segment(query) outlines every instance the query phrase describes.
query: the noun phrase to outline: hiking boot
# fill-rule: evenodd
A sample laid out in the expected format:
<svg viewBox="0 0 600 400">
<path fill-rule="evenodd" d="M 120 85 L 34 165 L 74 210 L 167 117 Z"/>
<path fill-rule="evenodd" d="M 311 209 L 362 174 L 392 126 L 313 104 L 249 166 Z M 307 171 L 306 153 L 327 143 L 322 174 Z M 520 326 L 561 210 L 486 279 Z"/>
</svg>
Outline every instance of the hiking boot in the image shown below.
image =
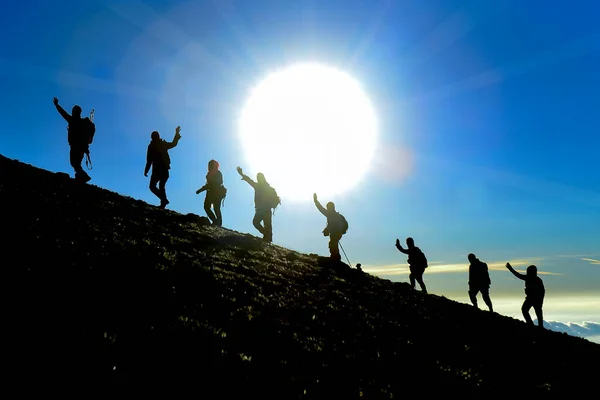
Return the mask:
<svg viewBox="0 0 600 400">
<path fill-rule="evenodd" d="M 90 181 L 91 179 L 91 178 L 88 174 L 83 171 L 82 171 L 74 173 L 76 174 L 74 178 L 76 182 L 81 183 L 86 183 Z"/>
<path fill-rule="evenodd" d="M 159 207 L 161 209 L 165 209 L 166 207 L 170 202 L 166 199 L 162 201 L 161 202 L 161 203 Z"/>
</svg>

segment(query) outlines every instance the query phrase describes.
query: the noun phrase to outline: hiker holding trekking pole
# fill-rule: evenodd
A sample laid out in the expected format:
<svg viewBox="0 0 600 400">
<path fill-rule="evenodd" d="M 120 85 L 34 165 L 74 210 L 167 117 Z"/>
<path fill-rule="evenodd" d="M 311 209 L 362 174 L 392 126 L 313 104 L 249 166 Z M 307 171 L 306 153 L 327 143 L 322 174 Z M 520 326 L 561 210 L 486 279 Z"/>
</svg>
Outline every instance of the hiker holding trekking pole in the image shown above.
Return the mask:
<svg viewBox="0 0 600 400">
<path fill-rule="evenodd" d="M 92 143 L 95 132 L 95 125 L 93 122 L 93 110 L 89 117 L 81 118 L 82 108 L 78 105 L 73 106 L 71 115 L 66 112 L 63 107 L 59 105 L 59 98 L 53 97 L 53 103 L 59 113 L 68 123 L 68 141 L 70 148 L 70 163 L 75 172 L 75 181 L 81 183 L 86 183 L 92 179 L 83 169 L 81 164 L 86 154 L 89 161 L 89 145 Z"/>
<path fill-rule="evenodd" d="M 329 236 L 329 243 L 330 259 L 336 261 L 341 261 L 341 256 L 339 250 L 339 243 L 342 237 L 348 231 L 348 224 L 344 216 L 336 211 L 334 202 L 328 202 L 325 209 L 318 200 L 316 192 L 314 193 L 313 198 L 316 207 L 327 219 L 327 224 L 323 231 L 323 236 Z"/>
</svg>

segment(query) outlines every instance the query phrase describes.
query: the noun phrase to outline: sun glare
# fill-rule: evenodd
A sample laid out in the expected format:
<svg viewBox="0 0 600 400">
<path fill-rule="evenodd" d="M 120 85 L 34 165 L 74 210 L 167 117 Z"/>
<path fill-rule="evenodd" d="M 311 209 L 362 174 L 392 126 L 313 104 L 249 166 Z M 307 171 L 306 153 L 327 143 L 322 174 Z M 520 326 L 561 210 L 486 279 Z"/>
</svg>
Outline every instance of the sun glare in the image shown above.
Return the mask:
<svg viewBox="0 0 600 400">
<path fill-rule="evenodd" d="M 263 172 L 270 183 L 275 187 L 282 198 L 297 201 L 311 201 L 313 192 L 327 200 L 356 186 L 368 171 L 376 148 L 377 130 L 376 117 L 367 97 L 363 92 L 358 82 L 346 73 L 334 68 L 317 64 L 300 64 L 273 73 L 254 88 L 241 114 L 240 125 L 241 140 L 246 159 L 247 173 Z"/>
</svg>

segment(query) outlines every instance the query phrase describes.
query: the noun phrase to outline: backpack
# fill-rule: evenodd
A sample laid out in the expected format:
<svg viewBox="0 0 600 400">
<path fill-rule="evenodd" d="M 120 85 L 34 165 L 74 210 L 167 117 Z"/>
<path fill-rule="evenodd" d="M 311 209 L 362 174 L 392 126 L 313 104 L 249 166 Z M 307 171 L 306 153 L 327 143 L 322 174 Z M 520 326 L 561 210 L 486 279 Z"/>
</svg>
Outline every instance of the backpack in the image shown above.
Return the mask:
<svg viewBox="0 0 600 400">
<path fill-rule="evenodd" d="M 534 298 L 535 299 L 543 299 L 545 296 L 545 288 L 542 280 L 539 276 L 535 276 L 534 279 L 526 279 L 525 290 L 525 294 Z"/>
<path fill-rule="evenodd" d="M 93 121 L 94 115 L 94 109 L 91 109 L 90 116 L 83 119 L 83 130 L 84 130 L 83 134 L 87 136 L 87 142 L 88 146 L 93 143 L 93 139 L 95 134 L 96 129 L 95 124 Z M 89 151 L 89 147 L 86 153 L 86 166 L 90 171 L 92 168 L 92 163 Z"/>
<path fill-rule="evenodd" d="M 68 136 L 69 140 L 69 144 L 89 146 L 93 141 L 94 136 L 96 129 L 94 122 L 90 118 L 90 117 L 86 117 L 81 119 L 81 120 L 67 126 Z"/>
<path fill-rule="evenodd" d="M 95 134 L 96 129 L 95 124 L 89 117 L 83 118 L 84 122 L 83 126 L 84 132 L 84 133 L 88 138 L 87 143 L 88 145 L 93 143 L 93 139 Z"/>
<path fill-rule="evenodd" d="M 217 196 L 219 198 L 219 202 L 220 200 L 222 206 L 224 206 L 224 201 L 226 197 L 227 193 L 227 190 L 225 186 L 221 185 L 220 187 L 219 185 Z"/>
<path fill-rule="evenodd" d="M 410 264 L 412 265 L 416 265 L 424 267 L 422 268 L 427 268 L 428 266 L 427 258 L 420 248 L 416 247 L 415 246 L 416 252 L 415 250 L 415 255 L 414 259 L 411 255 Z"/>
<path fill-rule="evenodd" d="M 335 224 L 333 231 L 333 232 L 337 232 L 339 233 L 343 235 L 347 232 L 349 226 L 347 221 L 343 215 L 339 213 L 337 213 L 338 220 L 337 224 Z M 323 231 L 324 236 L 329 236 L 331 231 L 331 228 L 328 223 L 328 225 Z M 337 228 L 339 228 L 339 232 L 337 230 Z"/>
<path fill-rule="evenodd" d="M 273 209 L 277 208 L 278 205 L 281 204 L 281 200 L 276 191 L 273 187 L 269 186 L 265 189 L 265 201 L 266 205 Z"/>
<path fill-rule="evenodd" d="M 342 214 L 338 213 L 338 217 L 340 218 L 340 223 L 341 233 L 345 235 L 349 227 L 348 223 L 344 216 Z"/>
</svg>

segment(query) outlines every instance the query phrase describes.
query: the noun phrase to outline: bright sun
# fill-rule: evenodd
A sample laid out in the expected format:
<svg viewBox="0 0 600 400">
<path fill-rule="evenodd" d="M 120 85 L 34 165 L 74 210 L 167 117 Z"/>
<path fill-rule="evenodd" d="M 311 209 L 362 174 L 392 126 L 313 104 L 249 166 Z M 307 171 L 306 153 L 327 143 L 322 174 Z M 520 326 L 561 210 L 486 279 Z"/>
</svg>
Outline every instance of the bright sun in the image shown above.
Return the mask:
<svg viewBox="0 0 600 400">
<path fill-rule="evenodd" d="M 359 83 L 347 74 L 334 68 L 316 64 L 300 64 L 273 73 L 254 88 L 242 112 L 240 123 L 240 132 L 249 175 L 254 179 L 257 172 L 263 172 L 267 180 L 276 189 L 282 198 L 297 201 L 310 201 L 315 192 L 325 201 L 336 200 L 332 197 L 354 187 L 368 171 L 376 148 L 377 130 L 376 117 L 367 97 L 362 91 Z"/>
</svg>

